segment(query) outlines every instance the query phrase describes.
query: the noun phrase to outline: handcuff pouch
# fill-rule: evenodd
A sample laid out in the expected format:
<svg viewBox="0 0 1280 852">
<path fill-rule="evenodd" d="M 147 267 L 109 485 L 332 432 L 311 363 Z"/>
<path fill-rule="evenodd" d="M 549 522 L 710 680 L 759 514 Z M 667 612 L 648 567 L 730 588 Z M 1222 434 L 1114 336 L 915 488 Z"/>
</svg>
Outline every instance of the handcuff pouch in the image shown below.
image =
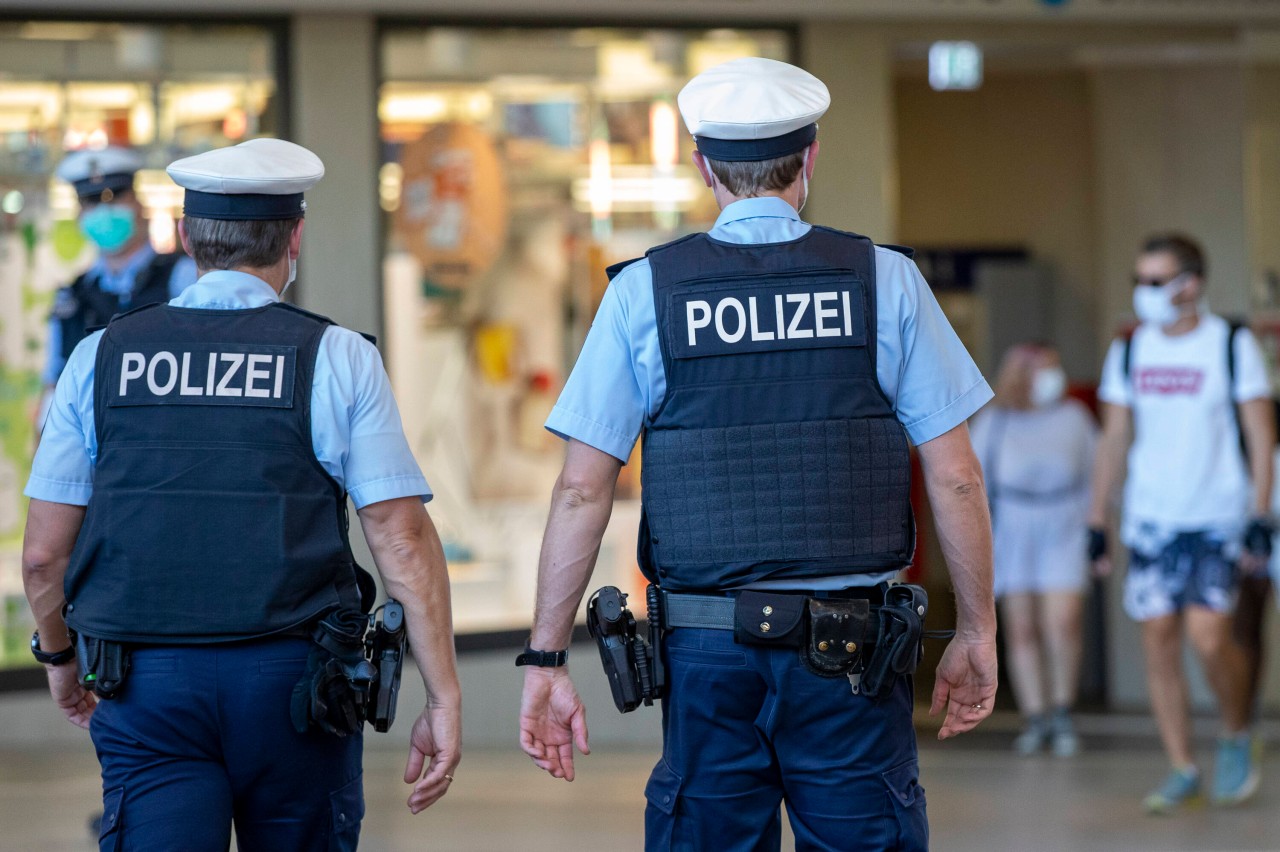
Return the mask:
<svg viewBox="0 0 1280 852">
<path fill-rule="evenodd" d="M 802 654 L 803 663 L 810 671 L 821 676 L 830 677 L 846 676 L 855 669 L 862 657 L 864 640 L 871 611 L 870 601 L 863 598 L 807 598 L 809 630 Z"/>
</svg>

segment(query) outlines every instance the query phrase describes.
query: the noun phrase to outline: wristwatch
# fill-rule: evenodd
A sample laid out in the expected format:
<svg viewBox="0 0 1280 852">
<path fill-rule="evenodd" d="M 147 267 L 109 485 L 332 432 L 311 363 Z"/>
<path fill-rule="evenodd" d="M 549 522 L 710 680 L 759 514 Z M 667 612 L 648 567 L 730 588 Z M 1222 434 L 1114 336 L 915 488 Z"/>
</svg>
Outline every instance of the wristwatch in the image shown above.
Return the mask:
<svg viewBox="0 0 1280 852">
<path fill-rule="evenodd" d="M 548 667 L 564 667 L 567 663 L 567 650 L 552 651 L 532 650 L 526 642 L 525 651 L 517 656 L 515 663 L 516 667 L 525 666 Z"/>
<path fill-rule="evenodd" d="M 74 643 L 61 651 L 52 653 L 41 650 L 39 640 L 39 634 L 38 630 L 33 633 L 30 643 L 30 647 L 33 655 L 38 662 L 47 665 L 59 666 L 69 662 L 74 659 L 76 655 Z"/>
</svg>

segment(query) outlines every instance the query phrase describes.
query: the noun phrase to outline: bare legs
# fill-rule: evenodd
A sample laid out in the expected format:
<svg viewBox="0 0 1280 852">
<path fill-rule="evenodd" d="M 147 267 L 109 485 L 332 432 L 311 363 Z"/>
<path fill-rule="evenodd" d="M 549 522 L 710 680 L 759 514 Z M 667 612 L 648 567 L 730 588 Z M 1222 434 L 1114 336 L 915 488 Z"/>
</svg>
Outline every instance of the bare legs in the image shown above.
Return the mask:
<svg viewBox="0 0 1280 852">
<path fill-rule="evenodd" d="M 1230 633 L 1231 616 L 1196 606 L 1189 606 L 1183 614 L 1172 614 L 1141 622 L 1149 692 L 1157 725 L 1165 750 L 1174 766 L 1182 770 L 1195 765 L 1190 740 L 1190 727 L 1186 679 L 1182 663 L 1182 632 L 1184 627 L 1218 702 L 1224 731 L 1229 734 L 1239 733 L 1247 727 L 1248 709 L 1240 684 L 1243 678 L 1244 664 L 1241 653 L 1232 641 Z"/>
<path fill-rule="evenodd" d="M 1009 665 L 1019 709 L 1028 721 L 1028 731 L 1014 744 L 1018 750 L 1027 753 L 1037 750 L 1050 731 L 1046 711 L 1051 709 L 1057 714 L 1053 722 L 1069 740 L 1054 745 L 1060 755 L 1073 754 L 1078 746 L 1066 713 L 1076 701 L 1081 653 L 1081 625 L 1084 595 L 1073 591 L 1055 591 L 1042 594 L 1020 593 L 1003 596 L 1001 604 L 1005 621 Z"/>
</svg>

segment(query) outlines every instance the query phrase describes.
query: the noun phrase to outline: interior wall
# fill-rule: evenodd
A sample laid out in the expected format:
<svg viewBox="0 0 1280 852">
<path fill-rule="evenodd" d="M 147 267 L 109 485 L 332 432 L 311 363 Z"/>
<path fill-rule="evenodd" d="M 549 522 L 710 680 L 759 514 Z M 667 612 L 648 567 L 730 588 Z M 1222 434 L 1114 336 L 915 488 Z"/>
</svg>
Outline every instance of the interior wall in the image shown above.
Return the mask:
<svg viewBox="0 0 1280 852">
<path fill-rule="evenodd" d="M 1052 336 L 1062 349 L 1064 365 L 1074 380 L 1097 381 L 1094 200 L 1091 118 L 1088 83 L 1084 72 L 1067 70 L 992 74 L 976 92 L 934 92 L 922 75 L 900 76 L 894 82 L 900 193 L 898 239 L 907 245 L 1022 245 L 1053 267 L 1055 278 Z"/>
<path fill-rule="evenodd" d="M 891 44 L 876 28 L 853 24 L 811 23 L 800 28 L 800 60 L 804 67 L 825 82 L 832 95 L 831 107 L 820 123 L 820 150 L 811 196 L 804 212 L 806 220 L 864 234 L 879 242 L 895 242 L 897 185 L 896 176 Z"/>
</svg>

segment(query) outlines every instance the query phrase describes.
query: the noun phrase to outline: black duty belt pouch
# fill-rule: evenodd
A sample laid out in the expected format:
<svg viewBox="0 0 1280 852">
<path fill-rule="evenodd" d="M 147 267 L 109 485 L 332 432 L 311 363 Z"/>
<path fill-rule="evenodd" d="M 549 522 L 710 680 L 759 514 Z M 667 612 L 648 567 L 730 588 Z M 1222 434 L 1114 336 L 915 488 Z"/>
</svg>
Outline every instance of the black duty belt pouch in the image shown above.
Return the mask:
<svg viewBox="0 0 1280 852">
<path fill-rule="evenodd" d="M 364 639 L 369 617 L 357 610 L 339 610 L 329 614 L 314 627 L 312 637 L 315 644 L 309 655 L 305 671 L 293 690 L 290 709 L 294 729 L 303 734 L 312 726 L 341 738 L 359 732 L 365 721 L 371 687 L 378 672 L 365 658 Z"/>
<path fill-rule="evenodd" d="M 734 639 L 737 644 L 777 647 L 800 648 L 804 640 L 805 597 L 801 595 L 762 591 L 743 591 L 736 597 L 734 620 Z"/>
<path fill-rule="evenodd" d="M 813 673 L 827 677 L 847 676 L 860 663 L 867 626 L 871 612 L 870 600 L 864 599 L 828 599 L 808 598 L 807 602 L 808 620 L 808 636 L 803 648 L 802 659 L 806 667 Z"/>
<path fill-rule="evenodd" d="M 891 586 L 886 592 L 884 604 L 879 610 L 879 624 L 875 648 L 868 661 L 860 685 L 862 693 L 874 699 L 889 693 L 898 677 L 913 674 L 922 658 L 923 623 L 927 610 L 927 595 L 922 587 L 906 584 Z"/>
<path fill-rule="evenodd" d="M 76 642 L 78 676 L 83 687 L 103 699 L 114 699 L 123 687 L 128 673 L 130 660 L 128 647 L 119 642 L 96 639 L 77 633 Z"/>
</svg>

